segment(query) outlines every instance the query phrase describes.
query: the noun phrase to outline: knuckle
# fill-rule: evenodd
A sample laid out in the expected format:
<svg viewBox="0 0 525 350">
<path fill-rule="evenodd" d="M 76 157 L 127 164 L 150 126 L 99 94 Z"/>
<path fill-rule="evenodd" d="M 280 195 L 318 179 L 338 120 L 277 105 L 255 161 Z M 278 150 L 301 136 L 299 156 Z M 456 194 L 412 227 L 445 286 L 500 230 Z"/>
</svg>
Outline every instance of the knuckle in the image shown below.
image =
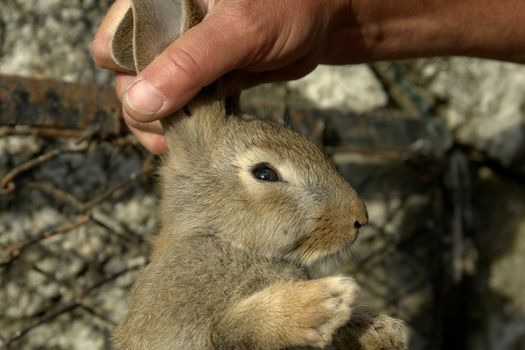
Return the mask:
<svg viewBox="0 0 525 350">
<path fill-rule="evenodd" d="M 254 9 L 253 2 L 248 1 L 240 2 L 231 4 L 229 8 L 223 9 L 220 25 L 213 29 L 217 32 L 213 35 L 220 36 L 226 32 L 228 36 L 229 40 L 235 40 L 243 43 L 245 54 L 244 63 L 251 62 L 257 62 L 262 59 L 272 45 L 275 38 L 273 31 L 275 29 L 274 25 L 269 24 L 268 17 L 266 14 Z"/>
<path fill-rule="evenodd" d="M 266 37 L 271 26 L 268 25 L 268 23 L 262 20 L 260 14 L 256 14 L 252 11 L 241 9 L 239 14 L 232 13 L 230 17 L 230 27 L 229 31 L 238 34 L 242 38 L 250 38 L 250 40 L 254 46 L 258 46 L 264 42 L 262 39 Z"/>
<path fill-rule="evenodd" d="M 166 51 L 166 56 L 165 56 L 172 71 L 176 72 L 178 78 L 185 77 L 189 86 L 193 88 L 201 87 L 201 82 L 200 80 L 203 75 L 203 67 L 200 66 L 195 58 L 195 53 L 191 53 L 186 49 L 175 46 L 169 47 Z"/>
<path fill-rule="evenodd" d="M 264 22 L 261 19 L 261 11 L 255 11 L 252 1 L 244 2 L 240 2 L 236 4 L 228 11 L 229 15 L 230 22 L 229 24 L 241 30 L 250 30 L 256 31 L 257 27 L 259 30 Z"/>
</svg>

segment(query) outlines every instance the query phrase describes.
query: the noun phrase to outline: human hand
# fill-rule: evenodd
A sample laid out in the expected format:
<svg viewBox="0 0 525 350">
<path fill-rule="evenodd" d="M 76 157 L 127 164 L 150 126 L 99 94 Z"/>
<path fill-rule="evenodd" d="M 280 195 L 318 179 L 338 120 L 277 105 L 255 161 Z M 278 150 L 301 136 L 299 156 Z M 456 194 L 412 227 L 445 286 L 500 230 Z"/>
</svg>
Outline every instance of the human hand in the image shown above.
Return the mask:
<svg viewBox="0 0 525 350">
<path fill-rule="evenodd" d="M 123 113 L 125 122 L 143 145 L 154 153 L 162 153 L 166 147 L 159 119 L 181 108 L 203 88 L 221 77 L 231 92 L 266 82 L 289 80 L 304 76 L 320 63 L 342 64 L 446 55 L 477 56 L 525 63 L 525 23 L 522 18 L 525 8 L 523 0 L 508 0 L 496 2 L 488 0 L 441 1 L 400 0 L 386 2 L 361 0 L 196 0 L 206 15 L 203 21 L 191 29 L 174 42 L 137 76 L 121 71 L 111 58 L 111 40 L 118 24 L 131 4 L 129 0 L 116 0 L 99 29 L 93 43 L 93 55 L 97 65 L 116 71 L 116 92 L 123 105 Z"/>
<path fill-rule="evenodd" d="M 307 74 L 320 63 L 330 63 L 331 57 L 340 47 L 334 40 L 334 33 L 338 28 L 337 19 L 345 9 L 346 1 L 323 0 L 288 1 L 284 0 L 196 0 L 206 13 L 205 19 L 174 42 L 137 76 L 119 70 L 111 57 L 111 40 L 118 24 L 131 4 L 129 0 L 117 0 L 108 12 L 97 33 L 93 43 L 93 55 L 97 65 L 116 71 L 116 92 L 123 105 L 123 114 L 125 122 L 143 145 L 153 153 L 162 153 L 166 147 L 159 119 L 181 108 L 204 87 L 223 77 L 224 85 L 232 92 L 266 82 L 296 79 Z"/>
</svg>

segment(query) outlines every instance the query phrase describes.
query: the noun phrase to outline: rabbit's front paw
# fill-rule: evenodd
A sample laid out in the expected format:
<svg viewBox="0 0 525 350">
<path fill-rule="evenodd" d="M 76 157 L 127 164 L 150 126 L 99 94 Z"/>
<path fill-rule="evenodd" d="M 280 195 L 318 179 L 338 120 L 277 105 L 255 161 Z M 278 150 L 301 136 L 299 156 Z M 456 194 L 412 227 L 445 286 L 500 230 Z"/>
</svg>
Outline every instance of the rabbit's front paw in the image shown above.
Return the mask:
<svg viewBox="0 0 525 350">
<path fill-rule="evenodd" d="M 351 317 L 348 323 L 339 329 L 334 337 L 333 345 L 334 349 L 349 349 L 372 350 L 384 349 L 393 350 L 405 350 L 407 347 L 407 329 L 402 321 L 383 314 L 378 314 L 375 311 L 363 306 L 354 305 Z"/>
<path fill-rule="evenodd" d="M 309 346 L 319 347 L 323 347 L 331 343 L 334 332 L 348 321 L 352 310 L 351 306 L 358 291 L 358 287 L 352 279 L 347 277 L 335 276 L 337 277 L 328 277 L 320 279 L 297 283 L 293 291 L 290 291 L 288 302 L 285 309 L 289 313 L 288 318 L 292 343 Z"/>
<path fill-rule="evenodd" d="M 403 350 L 407 348 L 407 332 L 405 326 L 402 321 L 393 318 L 386 315 L 377 315 L 369 327 L 358 336 L 360 347 L 364 350 L 386 349 L 399 350 Z"/>
</svg>

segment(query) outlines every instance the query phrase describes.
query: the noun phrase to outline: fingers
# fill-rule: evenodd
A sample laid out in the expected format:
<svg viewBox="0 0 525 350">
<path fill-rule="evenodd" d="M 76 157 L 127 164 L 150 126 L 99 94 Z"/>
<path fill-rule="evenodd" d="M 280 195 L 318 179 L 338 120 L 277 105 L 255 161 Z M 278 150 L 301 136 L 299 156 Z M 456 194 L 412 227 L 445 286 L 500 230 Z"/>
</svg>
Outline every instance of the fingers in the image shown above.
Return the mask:
<svg viewBox="0 0 525 350">
<path fill-rule="evenodd" d="M 257 47 L 250 32 L 250 26 L 245 24 L 240 25 L 235 23 L 235 12 L 222 11 L 216 7 L 202 22 L 190 30 L 173 43 L 146 68 L 132 84 L 123 97 L 123 104 L 126 111 L 132 118 L 140 122 L 147 122 L 159 119 L 181 108 L 205 86 L 210 84 L 226 73 L 245 64 L 248 56 Z"/>
<path fill-rule="evenodd" d="M 123 112 L 125 122 L 130 130 L 137 138 L 140 143 L 149 151 L 154 154 L 160 154 L 164 153 L 167 149 L 167 147 L 164 135 L 154 132 L 144 131 L 143 126 L 140 126 L 140 128 L 135 127 L 133 122 L 129 123 L 132 119 Z M 160 122 L 154 121 L 155 126 L 161 129 Z"/>
<path fill-rule="evenodd" d="M 278 69 L 266 71 L 236 71 L 228 74 L 222 78 L 222 87 L 226 95 L 230 95 L 255 86 L 267 83 L 273 83 L 294 80 L 303 77 L 312 71 L 319 64 L 315 56 L 312 56 L 299 59 L 284 67 Z"/>
<path fill-rule="evenodd" d="M 162 154 L 166 149 L 166 143 L 164 137 L 164 131 L 159 121 L 155 121 L 147 123 L 141 123 L 130 117 L 124 109 L 123 110 L 122 114 L 125 122 L 129 129 L 137 138 L 141 144 L 143 144 L 146 149 L 155 154 Z M 134 75 L 123 73 L 116 73 L 116 77 L 115 81 L 117 97 L 121 100 L 130 83 L 135 79 Z"/>
<path fill-rule="evenodd" d="M 124 95 L 130 84 L 135 80 L 136 76 L 133 74 L 120 72 L 116 72 L 115 75 L 115 88 L 117 96 L 120 101 L 122 101 Z"/>
<path fill-rule="evenodd" d="M 111 51 L 111 42 L 118 25 L 131 5 L 129 0 L 116 0 L 107 13 L 98 30 L 92 43 L 92 53 L 95 63 L 100 67 L 113 70 L 120 70 L 112 58 Z"/>
<path fill-rule="evenodd" d="M 157 154 L 166 148 L 160 123 L 151 123 L 180 109 L 186 104 L 204 87 L 222 77 L 225 77 L 227 88 L 233 92 L 265 82 L 286 80 L 303 76 L 316 66 L 319 57 L 307 53 L 317 46 L 311 43 L 305 46 L 304 42 L 310 43 L 314 31 L 304 27 L 304 20 L 296 20 L 311 12 L 291 11 L 302 15 L 282 16 L 283 6 L 279 1 L 268 9 L 263 2 L 237 1 L 206 2 L 206 0 L 197 0 L 201 6 L 207 4 L 207 13 L 203 21 L 185 33 L 158 56 L 137 77 L 127 74 L 119 74 L 116 81 L 117 93 L 123 104 L 123 116 L 130 129 L 148 149 Z M 118 25 L 130 6 L 130 0 L 116 0 L 101 24 L 93 43 L 93 56 L 99 66 L 117 71 L 121 70 L 111 58 L 111 41 Z M 290 23 L 294 18 L 298 24 Z"/>
</svg>

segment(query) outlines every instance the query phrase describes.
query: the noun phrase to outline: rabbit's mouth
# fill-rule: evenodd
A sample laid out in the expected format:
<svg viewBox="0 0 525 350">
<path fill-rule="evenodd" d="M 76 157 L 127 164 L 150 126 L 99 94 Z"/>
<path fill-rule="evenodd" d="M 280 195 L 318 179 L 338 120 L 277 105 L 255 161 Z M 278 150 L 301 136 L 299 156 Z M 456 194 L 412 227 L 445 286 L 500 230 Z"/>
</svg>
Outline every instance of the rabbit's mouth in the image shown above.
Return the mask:
<svg viewBox="0 0 525 350">
<path fill-rule="evenodd" d="M 329 252 L 320 258 L 322 260 L 342 260 L 348 257 L 349 256 L 353 255 L 353 248 L 352 246 L 357 239 L 359 234 L 355 234 L 349 241 L 348 243 L 342 246 L 338 249 L 334 251 L 330 252 Z"/>
<path fill-rule="evenodd" d="M 331 261 L 339 264 L 348 259 L 348 257 L 353 255 L 352 246 L 358 237 L 358 229 L 352 234 L 340 234 L 316 235 L 315 231 L 296 244 L 287 254 L 287 256 L 308 267 L 318 264 L 322 264 L 327 261 Z"/>
<path fill-rule="evenodd" d="M 313 278 L 319 278 L 341 273 L 341 267 L 346 266 L 348 262 L 352 259 L 355 254 L 352 247 L 352 243 L 356 240 L 353 238 L 350 243 L 346 245 L 335 251 L 330 252 L 320 257 L 316 260 L 308 264 L 307 267 L 310 273 Z"/>
</svg>

